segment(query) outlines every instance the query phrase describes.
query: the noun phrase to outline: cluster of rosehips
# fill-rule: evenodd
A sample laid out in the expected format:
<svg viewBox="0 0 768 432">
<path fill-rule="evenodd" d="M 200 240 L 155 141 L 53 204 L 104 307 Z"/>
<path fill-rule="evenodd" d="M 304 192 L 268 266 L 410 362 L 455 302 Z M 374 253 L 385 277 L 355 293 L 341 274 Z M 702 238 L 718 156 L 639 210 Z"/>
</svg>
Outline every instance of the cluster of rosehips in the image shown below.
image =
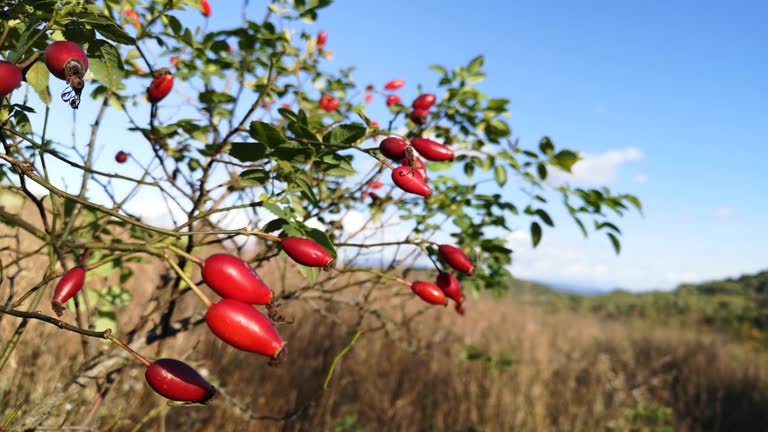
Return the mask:
<svg viewBox="0 0 768 432">
<path fill-rule="evenodd" d="M 403 165 L 393 169 L 391 177 L 394 183 L 404 191 L 422 196 L 427 198 L 431 196 L 432 190 L 427 181 L 427 171 L 424 163 L 415 153 L 430 161 L 452 161 L 455 153 L 448 147 L 435 141 L 424 138 L 412 138 L 409 144 L 399 137 L 388 137 L 379 144 L 379 149 L 382 155 Z"/>
</svg>

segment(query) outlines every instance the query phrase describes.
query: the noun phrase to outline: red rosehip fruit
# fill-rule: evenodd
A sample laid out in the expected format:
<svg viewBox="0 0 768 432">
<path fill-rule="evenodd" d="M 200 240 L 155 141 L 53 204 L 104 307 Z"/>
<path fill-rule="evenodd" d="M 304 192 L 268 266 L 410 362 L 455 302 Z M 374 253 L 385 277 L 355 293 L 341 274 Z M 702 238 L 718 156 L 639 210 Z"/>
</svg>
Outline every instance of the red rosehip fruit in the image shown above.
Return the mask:
<svg viewBox="0 0 768 432">
<path fill-rule="evenodd" d="M 392 171 L 392 179 L 396 186 L 407 192 L 422 196 L 426 198 L 430 197 L 432 193 L 432 189 L 427 184 L 422 176 L 415 171 L 413 171 L 407 166 L 401 166 Z"/>
<path fill-rule="evenodd" d="M 415 281 L 411 283 L 412 291 L 423 300 L 428 303 L 436 305 L 445 305 L 447 302 L 444 292 L 437 286 L 429 282 L 423 281 Z"/>
<path fill-rule="evenodd" d="M 409 115 L 410 120 L 414 123 L 420 126 L 426 123 L 429 115 L 429 111 L 425 109 L 414 109 Z"/>
<path fill-rule="evenodd" d="M 58 78 L 66 81 L 71 90 L 65 90 L 61 95 L 63 100 L 69 103 L 73 109 L 79 108 L 80 96 L 84 87 L 84 76 L 88 68 L 88 59 L 85 52 L 78 44 L 68 41 L 57 41 L 49 45 L 44 52 L 44 59 L 47 67 L 52 74 Z"/>
<path fill-rule="evenodd" d="M 215 388 L 202 377 L 197 371 L 187 364 L 179 360 L 168 358 L 163 358 L 154 361 L 146 368 L 145 375 L 146 381 L 155 392 L 170 400 L 193 403 L 207 403 L 215 394 Z"/>
<path fill-rule="evenodd" d="M 62 316 L 64 309 L 64 304 L 81 290 L 84 284 L 86 272 L 84 266 L 75 266 L 64 274 L 58 283 L 53 296 L 52 303 L 52 308 L 57 315 L 58 316 Z"/>
<path fill-rule="evenodd" d="M 448 147 L 429 139 L 421 138 L 413 138 L 410 143 L 416 151 L 427 160 L 434 161 L 451 161 L 454 157 L 454 152 Z"/>
<path fill-rule="evenodd" d="M 367 103 L 371 103 L 373 100 L 373 95 L 371 94 L 366 94 L 364 98 L 364 102 Z"/>
<path fill-rule="evenodd" d="M 128 158 L 128 154 L 122 151 L 118 151 L 115 156 L 115 160 L 117 163 L 121 163 L 121 164 L 126 162 Z"/>
<path fill-rule="evenodd" d="M 218 337 L 225 342 L 241 350 L 260 354 L 268 357 L 275 358 L 283 348 L 285 343 L 267 317 L 250 305 L 237 300 L 225 298 L 210 306 L 205 317 L 209 329 Z"/>
<path fill-rule="evenodd" d="M 396 90 L 402 88 L 405 84 L 406 81 L 403 79 L 395 79 L 386 83 L 384 87 L 387 90 Z"/>
<path fill-rule="evenodd" d="M 438 276 L 436 281 L 436 285 L 441 289 L 442 289 L 446 296 L 458 303 L 462 303 L 464 299 L 460 284 L 457 278 L 453 275 L 449 273 L 445 272 L 441 272 Z"/>
<path fill-rule="evenodd" d="M 296 262 L 302 265 L 312 267 L 320 267 L 328 271 L 335 266 L 335 260 L 327 250 L 317 243 L 309 239 L 296 237 L 286 237 L 281 239 L 283 251 Z"/>
<path fill-rule="evenodd" d="M 154 78 L 147 89 L 147 97 L 150 103 L 155 104 L 162 100 L 169 94 L 173 87 L 174 77 L 168 68 L 162 68 L 154 73 Z"/>
<path fill-rule="evenodd" d="M 461 249 L 448 245 L 439 245 L 438 252 L 441 258 L 450 266 L 455 270 L 467 273 L 472 273 L 474 269 L 474 265 L 465 253 Z"/>
<path fill-rule="evenodd" d="M 418 157 L 414 157 L 411 166 L 407 157 L 402 160 L 402 165 L 408 165 L 417 173 L 422 177 L 425 182 L 428 181 L 428 173 L 425 165 L 423 161 Z"/>
<path fill-rule="evenodd" d="M 265 305 L 271 302 L 272 296 L 272 291 L 261 278 L 250 266 L 247 262 L 235 256 L 226 254 L 215 254 L 208 257 L 204 262 L 201 273 L 203 280 L 211 289 L 224 298 L 237 300 L 248 304 Z"/>
<path fill-rule="evenodd" d="M 323 50 L 325 44 L 327 40 L 327 33 L 325 30 L 321 30 L 318 34 L 316 40 L 317 46 L 319 50 Z"/>
<path fill-rule="evenodd" d="M 463 305 L 463 304 L 458 303 L 455 305 L 455 309 L 456 313 L 462 316 L 465 314 L 465 309 Z"/>
<path fill-rule="evenodd" d="M 417 97 L 412 103 L 412 108 L 417 109 L 429 110 L 435 103 L 436 99 L 435 94 L 429 94 L 425 93 Z"/>
<path fill-rule="evenodd" d="M 397 95 L 396 94 L 392 94 L 387 97 L 386 102 L 386 104 L 389 108 L 393 105 L 398 104 L 401 102 L 401 98 Z"/>
<path fill-rule="evenodd" d="M 397 160 L 403 159 L 405 156 L 405 150 L 408 145 L 405 141 L 397 137 L 388 137 L 382 141 L 379 145 L 379 149 L 383 156 L 387 157 L 388 159 Z"/>
<path fill-rule="evenodd" d="M 336 110 L 339 106 L 339 102 L 336 98 L 329 94 L 324 94 L 321 98 L 319 102 L 320 108 L 328 112 L 332 112 Z"/>
<path fill-rule="evenodd" d="M 0 98 L 2 98 L 9 94 L 21 84 L 23 78 L 21 70 L 14 64 L 0 59 Z"/>
<path fill-rule="evenodd" d="M 379 189 L 383 187 L 384 185 L 385 184 L 379 181 L 369 181 L 368 183 L 368 187 L 372 189 Z"/>
<path fill-rule="evenodd" d="M 200 4 L 202 13 L 205 17 L 209 17 L 211 15 L 212 9 L 212 8 L 208 0 L 201 0 Z"/>
</svg>

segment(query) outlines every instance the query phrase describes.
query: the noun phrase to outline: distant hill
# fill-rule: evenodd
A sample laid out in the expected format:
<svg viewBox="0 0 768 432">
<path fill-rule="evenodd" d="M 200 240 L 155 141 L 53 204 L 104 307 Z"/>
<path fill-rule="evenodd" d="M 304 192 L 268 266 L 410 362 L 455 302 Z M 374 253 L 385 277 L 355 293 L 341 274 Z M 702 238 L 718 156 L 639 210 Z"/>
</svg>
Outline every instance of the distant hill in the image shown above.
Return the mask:
<svg viewBox="0 0 768 432">
<path fill-rule="evenodd" d="M 542 284 L 523 281 L 511 283 L 510 294 L 522 302 L 538 304 L 551 308 L 564 308 L 581 312 L 586 312 L 613 319 L 647 319 L 659 322 L 675 322 L 683 324 L 703 325 L 732 335 L 763 347 L 768 347 L 768 270 L 756 274 L 695 284 L 682 284 L 672 291 L 635 293 L 619 290 L 597 295 L 583 295 L 561 292 Z"/>
</svg>

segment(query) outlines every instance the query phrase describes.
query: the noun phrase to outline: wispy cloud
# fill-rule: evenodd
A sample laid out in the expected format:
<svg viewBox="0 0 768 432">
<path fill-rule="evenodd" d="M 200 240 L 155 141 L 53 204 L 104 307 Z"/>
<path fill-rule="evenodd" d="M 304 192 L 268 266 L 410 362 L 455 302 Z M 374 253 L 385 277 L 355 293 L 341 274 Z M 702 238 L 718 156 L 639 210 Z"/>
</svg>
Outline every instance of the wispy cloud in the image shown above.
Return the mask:
<svg viewBox="0 0 768 432">
<path fill-rule="evenodd" d="M 644 153 L 639 149 L 635 147 L 629 147 L 624 149 L 612 150 L 597 154 L 581 153 L 582 159 L 573 166 L 571 174 L 558 170 L 552 171 L 552 178 L 556 181 L 589 184 L 594 185 L 611 183 L 617 179 L 620 169 L 625 163 L 644 159 Z M 643 177 L 646 181 L 648 177 Z"/>
</svg>

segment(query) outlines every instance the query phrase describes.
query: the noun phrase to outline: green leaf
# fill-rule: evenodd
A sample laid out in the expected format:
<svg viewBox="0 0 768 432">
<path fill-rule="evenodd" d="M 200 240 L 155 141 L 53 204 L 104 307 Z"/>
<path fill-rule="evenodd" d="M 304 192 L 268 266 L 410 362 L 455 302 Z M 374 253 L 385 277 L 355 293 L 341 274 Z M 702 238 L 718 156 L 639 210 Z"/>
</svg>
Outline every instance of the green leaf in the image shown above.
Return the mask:
<svg viewBox="0 0 768 432">
<path fill-rule="evenodd" d="M 269 181 L 270 177 L 270 173 L 263 169 L 250 169 L 243 171 L 240 175 L 239 187 L 245 187 L 260 186 L 265 184 Z"/>
<path fill-rule="evenodd" d="M 367 131 L 366 127 L 360 124 L 353 123 L 351 124 L 343 124 L 336 127 L 324 135 L 323 139 L 323 143 L 340 144 L 344 145 L 349 144 L 353 144 L 365 135 Z"/>
<path fill-rule="evenodd" d="M 607 235 L 611 242 L 616 255 L 619 255 L 621 250 L 621 246 L 620 242 L 618 238 L 615 234 L 609 232 Z"/>
<path fill-rule="evenodd" d="M 126 45 L 136 45 L 136 40 L 110 19 L 92 15 L 82 15 L 92 18 L 85 20 L 91 22 L 93 28 L 104 37 L 116 43 Z"/>
<path fill-rule="evenodd" d="M 289 123 L 288 130 L 292 133 L 295 138 L 311 141 L 319 141 L 318 137 L 307 127 L 301 124 L 297 123 Z"/>
<path fill-rule="evenodd" d="M 539 176 L 541 180 L 546 180 L 547 176 L 547 169 L 544 163 L 538 163 L 537 166 L 537 171 Z"/>
<path fill-rule="evenodd" d="M 48 87 L 50 73 L 45 65 L 44 61 L 36 61 L 27 72 L 26 78 L 28 83 L 33 89 L 44 104 L 49 105 L 51 102 L 51 94 Z"/>
<path fill-rule="evenodd" d="M 284 225 L 288 224 L 287 220 L 280 218 L 276 218 L 278 219 L 274 219 L 263 226 L 262 231 L 268 233 L 277 231 L 282 229 Z"/>
<path fill-rule="evenodd" d="M 264 208 L 276 216 L 280 218 L 285 220 L 289 220 L 291 219 L 288 214 L 283 211 L 280 207 L 273 203 L 269 202 L 262 203 Z"/>
<path fill-rule="evenodd" d="M 114 46 L 103 40 L 96 40 L 88 47 L 89 69 L 93 74 L 96 79 L 108 88 L 114 91 L 120 90 L 124 73 L 124 69 L 122 61 L 122 57 L 119 52 Z"/>
<path fill-rule="evenodd" d="M 337 257 L 337 253 L 335 247 L 326 232 L 320 230 L 313 227 L 308 233 L 308 237 L 314 241 L 319 244 L 331 254 L 335 258 Z"/>
<path fill-rule="evenodd" d="M 431 70 L 440 74 L 446 75 L 447 74 L 447 70 L 443 67 L 439 65 L 433 65 L 429 67 L 429 70 Z"/>
<path fill-rule="evenodd" d="M 550 139 L 551 138 L 544 136 L 546 137 L 541 138 L 539 145 L 539 147 L 542 153 L 549 155 L 550 154 L 554 151 L 554 145 Z"/>
<path fill-rule="evenodd" d="M 496 165 L 494 170 L 494 174 L 495 180 L 499 186 L 503 186 L 502 187 L 506 184 L 507 180 L 507 173 L 505 168 L 501 165 Z"/>
<path fill-rule="evenodd" d="M 570 173 L 572 167 L 576 162 L 580 160 L 579 154 L 570 150 L 562 150 L 555 154 L 554 159 L 557 165 L 558 166 L 565 171 Z"/>
<path fill-rule="evenodd" d="M 542 221 L 546 224 L 551 227 L 555 227 L 553 221 L 546 211 L 542 209 L 536 209 L 535 214 L 539 216 Z"/>
<path fill-rule="evenodd" d="M 480 55 L 476 57 L 468 64 L 467 69 L 470 73 L 471 74 L 477 74 L 484 63 L 484 55 Z"/>
<path fill-rule="evenodd" d="M 256 141 L 258 142 L 233 142 L 228 153 L 235 158 L 242 162 L 251 162 L 263 159 L 268 152 L 268 148 L 266 144 Z"/>
<path fill-rule="evenodd" d="M 113 332 L 117 332 L 117 316 L 116 312 L 110 307 L 108 308 L 96 308 L 96 318 L 93 325 L 95 331 L 103 331 L 110 328 Z"/>
<path fill-rule="evenodd" d="M 264 144 L 270 148 L 274 148 L 281 144 L 286 142 L 287 140 L 280 132 L 279 130 L 269 123 L 258 121 L 254 121 L 250 123 L 249 132 L 252 138 L 261 143 Z"/>
<path fill-rule="evenodd" d="M 541 239 L 542 235 L 542 229 L 539 223 L 537 222 L 532 222 L 530 227 L 530 231 L 533 245 L 535 247 L 538 245 Z"/>
<path fill-rule="evenodd" d="M 316 281 L 320 274 L 321 269 L 317 267 L 309 267 L 302 265 L 298 265 L 300 272 L 311 285 Z"/>
</svg>

